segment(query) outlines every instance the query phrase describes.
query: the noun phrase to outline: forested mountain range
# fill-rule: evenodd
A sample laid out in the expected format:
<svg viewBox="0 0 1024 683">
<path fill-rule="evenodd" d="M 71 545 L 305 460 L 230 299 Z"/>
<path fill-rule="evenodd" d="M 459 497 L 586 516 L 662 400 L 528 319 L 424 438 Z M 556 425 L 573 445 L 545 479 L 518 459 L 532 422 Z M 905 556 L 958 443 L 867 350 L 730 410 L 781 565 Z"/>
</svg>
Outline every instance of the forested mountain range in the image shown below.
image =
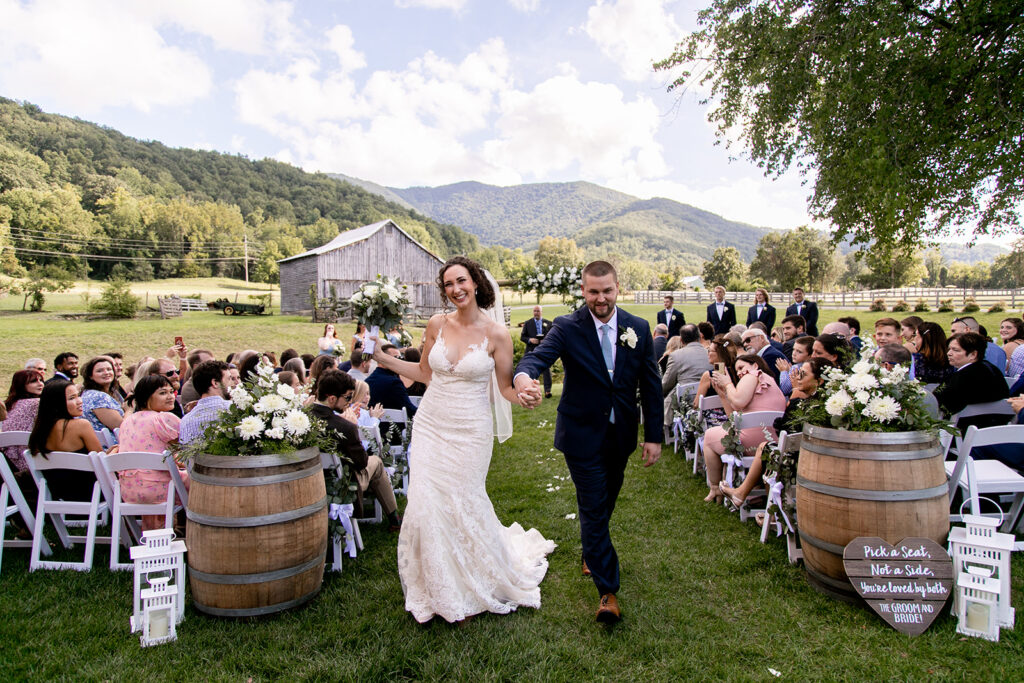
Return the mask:
<svg viewBox="0 0 1024 683">
<path fill-rule="evenodd" d="M 102 279 L 112 273 L 133 278 L 216 275 L 241 276 L 244 251 L 255 257 L 250 266 L 255 280 L 276 279 L 276 260 L 325 243 L 342 231 L 390 217 L 440 256 L 474 251 L 479 245 L 476 237 L 453 225 L 440 223 L 354 185 L 279 162 L 191 149 L 172 149 L 158 142 L 136 140 L 109 128 L 43 111 L 31 104 L 0 98 L 0 265 L 4 274 L 17 275 L 35 266 L 51 264 Z"/>
</svg>

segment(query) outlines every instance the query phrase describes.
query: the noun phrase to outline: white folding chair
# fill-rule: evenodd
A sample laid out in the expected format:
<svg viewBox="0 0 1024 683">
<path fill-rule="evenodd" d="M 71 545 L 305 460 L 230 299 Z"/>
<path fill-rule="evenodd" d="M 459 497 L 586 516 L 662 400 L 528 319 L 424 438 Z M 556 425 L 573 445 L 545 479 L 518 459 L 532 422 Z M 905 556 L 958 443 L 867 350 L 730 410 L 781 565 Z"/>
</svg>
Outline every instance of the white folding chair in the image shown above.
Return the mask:
<svg viewBox="0 0 1024 683">
<path fill-rule="evenodd" d="M 987 416 L 1005 416 L 1007 422 L 1017 414 L 1006 400 L 999 400 L 990 402 L 973 404 L 967 406 L 959 412 L 951 416 L 950 420 L 954 426 L 958 424 L 961 419 L 970 417 Z"/>
<path fill-rule="evenodd" d="M 1020 376 L 1018 375 L 1016 376 L 1008 376 L 1005 378 L 1007 383 L 1008 388 L 1012 388 L 1014 384 L 1018 381 Z"/>
<path fill-rule="evenodd" d="M 740 430 L 755 428 L 761 429 L 773 427 L 775 420 L 783 416 L 785 411 L 756 411 L 745 413 L 741 413 L 737 425 Z M 753 462 L 756 455 L 752 456 L 743 455 L 737 462 L 727 465 L 726 476 L 722 481 L 728 481 L 728 486 L 733 486 L 737 473 L 740 479 L 745 478 L 746 474 Z M 755 514 L 745 502 L 739 508 L 740 520 L 745 521 L 753 518 Z M 763 489 L 756 489 L 750 494 L 757 495 L 766 493 Z M 727 503 L 732 502 L 726 499 Z"/>
<path fill-rule="evenodd" d="M 698 396 L 698 410 L 701 414 L 701 419 L 705 432 L 708 428 L 708 422 L 707 415 L 711 410 L 722 409 L 723 407 L 720 397 L 716 395 L 710 396 Z M 700 467 L 703 467 L 703 433 L 697 438 L 693 468 L 693 474 L 697 474 Z"/>
<path fill-rule="evenodd" d="M 422 396 L 409 396 L 409 399 L 412 404 L 413 405 L 418 408 L 422 399 Z"/>
<path fill-rule="evenodd" d="M 407 465 L 408 461 L 405 445 L 411 437 L 410 423 L 407 411 L 404 407 L 400 409 L 385 409 L 381 417 L 381 423 L 380 430 L 382 435 L 388 434 L 389 428 L 383 423 L 392 423 L 400 425 L 402 444 L 392 444 L 389 437 L 384 446 L 394 463 L 403 462 Z M 406 466 L 401 489 L 403 493 L 408 490 L 408 467 Z"/>
<path fill-rule="evenodd" d="M 675 392 L 676 396 L 676 402 L 679 407 L 679 411 L 684 415 L 692 404 L 692 398 L 699 383 L 695 382 L 689 382 L 691 383 L 677 384 Z M 682 418 L 676 418 L 673 422 L 672 440 L 674 452 L 678 452 L 679 438 L 680 434 L 676 428 L 676 423 L 681 421 Z M 693 457 L 691 453 L 686 450 L 684 442 L 684 454 L 688 462 Z"/>
<path fill-rule="evenodd" d="M 35 516 L 22 491 L 6 458 L 0 452 L 0 476 L 2 480 L 0 487 L 0 533 L 0 566 L 2 566 L 2 552 L 4 547 L 15 548 L 31 548 L 33 541 L 14 538 L 6 539 L 8 517 L 14 514 L 20 514 L 24 524 L 31 534 L 35 529 Z M 0 432 L 0 450 L 10 447 L 27 448 L 30 431 L 12 431 L 10 432 Z M 49 556 L 53 553 L 47 542 L 41 546 L 43 554 Z"/>
<path fill-rule="evenodd" d="M 101 512 L 107 512 L 107 503 L 102 500 L 101 486 L 98 478 L 94 483 L 90 501 L 65 501 L 52 499 L 46 480 L 46 472 L 56 469 L 71 470 L 96 475 L 92 454 L 86 454 L 56 451 L 45 455 L 32 455 L 27 461 L 38 489 L 38 499 L 30 562 L 30 572 L 39 569 L 73 569 L 79 571 L 91 571 L 96 542 L 110 543 L 110 537 L 97 537 L 96 532 Z M 71 548 L 74 543 L 84 543 L 84 560 L 80 562 L 66 562 L 44 561 L 40 559 L 41 547 L 47 543 L 43 535 L 44 521 L 48 514 L 65 548 Z M 86 537 L 69 534 L 62 517 L 66 514 L 85 515 Z"/>
<path fill-rule="evenodd" d="M 956 460 L 944 463 L 949 477 L 949 496 L 951 500 L 958 486 L 966 500 L 970 501 L 971 514 L 982 515 L 979 505 L 981 495 L 994 500 L 1003 495 L 1012 496 L 1012 505 L 1001 529 L 1011 534 L 1015 529 L 1024 503 L 1024 477 L 1000 461 L 992 459 L 976 460 L 970 455 L 973 449 L 983 446 L 1006 444 L 1024 444 L 1024 425 L 1011 425 L 991 427 L 980 429 L 973 425 L 968 428 Z M 950 522 L 961 522 L 963 517 L 958 513 L 951 513 Z M 1016 543 L 1014 550 L 1024 549 L 1024 543 Z"/>
<path fill-rule="evenodd" d="M 337 454 L 321 452 L 320 457 L 325 476 L 339 478 L 344 476 L 344 467 Z M 341 571 L 342 565 L 342 544 L 340 536 L 335 536 L 331 539 L 333 556 L 331 566 L 331 571 Z M 357 550 L 361 551 L 364 547 L 358 520 L 354 517 L 350 519 L 353 531 L 354 540 Z"/>
<path fill-rule="evenodd" d="M 134 566 L 132 562 L 123 563 L 119 561 L 119 549 L 122 529 L 130 530 L 136 542 L 141 545 L 141 527 L 133 518 L 143 515 L 164 515 L 164 528 L 173 528 L 176 488 L 173 474 L 167 484 L 167 497 L 163 503 L 129 503 L 122 500 L 118 474 L 123 471 L 139 469 L 171 472 L 172 467 L 180 480 L 176 464 L 170 453 L 125 452 L 106 455 L 101 453 L 95 454 L 97 477 L 111 507 L 111 549 L 109 566 L 111 570 L 132 570 Z M 134 540 L 129 536 L 126 541 Z M 182 502 L 187 505 L 187 498 Z"/>
<path fill-rule="evenodd" d="M 105 427 L 101 431 L 96 432 L 102 446 L 105 450 L 110 448 L 117 444 L 117 441 L 112 431 L 109 428 Z"/>
<path fill-rule="evenodd" d="M 940 410 L 938 402 L 934 395 L 930 392 L 924 392 L 923 399 L 924 407 L 932 418 L 938 419 L 940 415 Z"/>
</svg>

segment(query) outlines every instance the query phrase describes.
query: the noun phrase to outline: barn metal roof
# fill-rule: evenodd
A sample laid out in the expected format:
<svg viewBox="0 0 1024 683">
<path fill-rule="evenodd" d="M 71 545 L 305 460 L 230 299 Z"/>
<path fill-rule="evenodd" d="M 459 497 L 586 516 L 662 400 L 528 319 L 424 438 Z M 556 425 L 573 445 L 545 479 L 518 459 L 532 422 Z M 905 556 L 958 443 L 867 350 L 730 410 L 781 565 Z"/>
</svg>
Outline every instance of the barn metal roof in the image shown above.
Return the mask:
<svg viewBox="0 0 1024 683">
<path fill-rule="evenodd" d="M 393 221 L 388 219 L 383 221 L 342 232 L 336 238 L 321 246 L 293 256 L 282 259 L 276 262 L 282 263 L 310 256 L 322 254 L 346 247 L 359 242 L 364 241 L 389 224 L 391 224 L 407 238 L 426 252 L 443 264 L 442 259 L 425 247 Z"/>
</svg>

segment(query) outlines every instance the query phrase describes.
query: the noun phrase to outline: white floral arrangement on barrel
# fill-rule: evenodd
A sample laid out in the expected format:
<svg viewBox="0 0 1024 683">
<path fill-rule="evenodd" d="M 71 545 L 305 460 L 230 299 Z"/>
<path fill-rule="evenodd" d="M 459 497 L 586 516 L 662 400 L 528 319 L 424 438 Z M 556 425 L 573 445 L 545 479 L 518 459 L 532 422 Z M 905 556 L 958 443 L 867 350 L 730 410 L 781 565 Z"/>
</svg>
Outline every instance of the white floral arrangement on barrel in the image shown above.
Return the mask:
<svg viewBox="0 0 1024 683">
<path fill-rule="evenodd" d="M 382 329 L 386 331 L 398 325 L 411 310 L 407 289 L 398 279 L 378 275 L 374 281 L 362 284 L 349 300 L 352 311 L 357 321 L 365 325 L 367 330 L 363 340 L 363 350 L 365 355 L 371 355 L 374 349 L 374 343 L 368 337 L 379 336 Z"/>
<path fill-rule="evenodd" d="M 943 429 L 949 429 L 948 423 L 934 417 L 929 413 L 925 403 L 926 390 L 920 382 L 909 377 L 909 369 L 899 364 L 890 370 L 874 361 L 876 346 L 866 340 L 859 359 L 848 371 L 838 368 L 828 368 L 823 372 L 824 383 L 813 396 L 804 400 L 797 411 L 804 422 L 810 425 L 864 432 L 894 432 Z"/>
<path fill-rule="evenodd" d="M 216 421 L 210 424 L 201 437 L 181 450 L 187 458 L 202 454 L 229 456 L 244 455 L 282 454 L 321 445 L 324 429 L 322 422 L 313 417 L 303 404 L 308 396 L 303 392 L 296 392 L 291 386 L 279 383 L 270 364 L 260 363 L 256 370 L 256 376 L 238 385 L 230 391 L 231 405 Z"/>
</svg>

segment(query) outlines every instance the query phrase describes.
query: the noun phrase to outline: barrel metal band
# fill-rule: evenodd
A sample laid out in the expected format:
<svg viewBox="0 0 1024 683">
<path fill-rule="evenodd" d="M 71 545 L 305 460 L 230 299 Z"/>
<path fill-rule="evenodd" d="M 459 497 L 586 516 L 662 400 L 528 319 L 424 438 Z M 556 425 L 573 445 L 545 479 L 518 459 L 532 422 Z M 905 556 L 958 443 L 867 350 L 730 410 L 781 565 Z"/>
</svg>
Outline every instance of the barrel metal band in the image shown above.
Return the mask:
<svg viewBox="0 0 1024 683">
<path fill-rule="evenodd" d="M 322 585 L 318 585 L 315 589 L 308 594 L 295 599 L 263 607 L 230 609 L 226 608 L 217 608 L 204 605 L 194 599 L 192 604 L 200 611 L 213 616 L 230 617 L 240 617 L 261 616 L 286 610 L 304 604 L 316 596 L 320 591 Z"/>
<path fill-rule="evenodd" d="M 932 433 L 925 431 L 874 433 L 866 432 L 851 432 L 844 430 L 804 424 L 803 435 L 828 441 L 845 442 L 852 442 L 865 445 L 920 444 L 931 443 L 935 438 Z"/>
<path fill-rule="evenodd" d="M 869 501 L 890 502 L 923 500 L 948 494 L 948 485 L 944 484 L 924 489 L 885 491 L 846 488 L 833 486 L 809 480 L 798 475 L 797 484 L 805 489 L 826 495 L 847 499 Z"/>
<path fill-rule="evenodd" d="M 844 593 L 853 593 L 855 589 L 849 581 L 842 581 L 829 576 L 805 564 L 805 570 L 817 580 L 830 587 Z"/>
<path fill-rule="evenodd" d="M 213 476 L 194 471 L 191 476 L 192 481 L 216 486 L 245 487 L 287 482 L 315 476 L 321 472 L 321 467 L 309 468 L 281 474 L 244 478 L 237 478 Z"/>
<path fill-rule="evenodd" d="M 804 440 L 802 444 L 802 449 L 815 454 L 861 460 L 896 461 L 926 459 L 941 455 L 941 450 L 933 448 L 918 450 L 894 451 L 857 451 L 840 448 L 835 448 L 824 446 Z"/>
<path fill-rule="evenodd" d="M 330 498 L 326 495 L 320 500 L 312 504 L 296 509 L 279 513 L 255 517 L 224 517 L 201 514 L 190 510 L 186 512 L 187 518 L 192 521 L 209 526 L 239 528 L 263 526 L 290 521 L 301 518 L 325 508 Z"/>
<path fill-rule="evenodd" d="M 319 451 L 314 448 L 306 448 L 292 453 L 284 454 L 244 456 L 226 456 L 200 455 L 196 457 L 195 464 L 205 467 L 215 468 L 238 469 L 270 467 L 291 465 L 314 461 L 319 465 Z"/>
<path fill-rule="evenodd" d="M 268 572 L 247 574 L 233 574 L 235 575 L 202 572 L 190 567 L 189 572 L 192 577 L 208 583 L 219 584 L 238 585 L 268 582 L 282 579 L 301 574 L 324 563 L 326 555 L 326 549 L 323 553 L 309 561 L 302 564 Z"/>
<path fill-rule="evenodd" d="M 843 556 L 845 548 L 839 545 L 819 539 L 800 529 L 798 532 L 802 542 L 810 545 L 824 551 L 832 553 L 841 557 Z"/>
</svg>

